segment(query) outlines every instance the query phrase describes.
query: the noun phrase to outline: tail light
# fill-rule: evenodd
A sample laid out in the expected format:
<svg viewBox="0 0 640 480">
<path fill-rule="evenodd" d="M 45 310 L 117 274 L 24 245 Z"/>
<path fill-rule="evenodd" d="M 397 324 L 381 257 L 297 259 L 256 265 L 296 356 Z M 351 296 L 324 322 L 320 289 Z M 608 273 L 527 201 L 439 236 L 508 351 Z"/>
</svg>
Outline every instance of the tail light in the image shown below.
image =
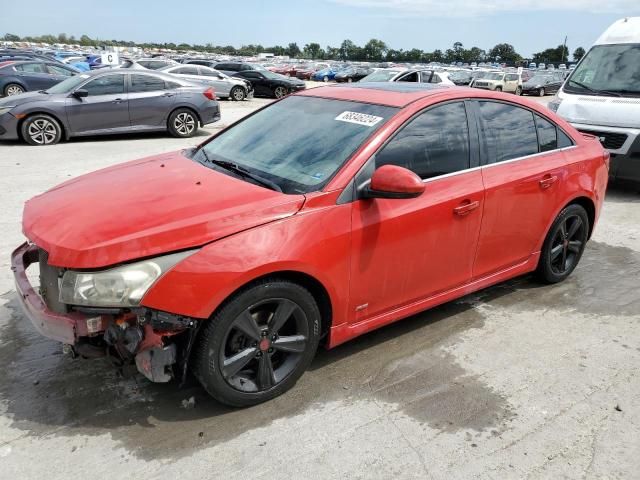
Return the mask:
<svg viewBox="0 0 640 480">
<path fill-rule="evenodd" d="M 215 92 L 213 88 L 211 87 L 210 87 L 202 93 L 202 94 L 210 100 L 215 100 L 216 98 Z"/>
<path fill-rule="evenodd" d="M 603 156 L 603 160 L 607 170 L 610 170 L 610 152 L 607 150 L 605 150 Z"/>
</svg>

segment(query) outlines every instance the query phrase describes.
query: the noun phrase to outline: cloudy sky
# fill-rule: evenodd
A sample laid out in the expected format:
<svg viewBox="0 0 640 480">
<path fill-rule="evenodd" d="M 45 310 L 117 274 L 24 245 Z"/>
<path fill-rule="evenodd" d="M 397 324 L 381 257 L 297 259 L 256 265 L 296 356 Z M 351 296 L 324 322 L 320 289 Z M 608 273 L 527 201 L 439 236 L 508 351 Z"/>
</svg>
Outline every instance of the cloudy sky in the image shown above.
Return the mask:
<svg viewBox="0 0 640 480">
<path fill-rule="evenodd" d="M 392 48 L 448 49 L 454 42 L 459 41 L 466 47 L 477 46 L 487 49 L 500 42 L 512 43 L 525 58 L 537 51 L 562 44 L 566 34 L 571 52 L 579 45 L 587 48 L 610 23 L 623 16 L 640 16 L 640 0 L 311 0 L 194 0 L 179 2 L 139 0 L 107 0 L 99 3 L 71 0 L 57 2 L 53 8 L 50 0 L 29 0 L 27 12 L 20 2 L 5 2 L 0 17 L 0 34 L 34 35 L 48 33 L 86 34 L 92 37 L 141 41 L 229 44 L 236 46 L 252 43 L 268 45 L 296 42 L 301 46 L 310 42 L 336 46 L 346 37 L 361 45 L 371 38 L 380 38 Z"/>
</svg>

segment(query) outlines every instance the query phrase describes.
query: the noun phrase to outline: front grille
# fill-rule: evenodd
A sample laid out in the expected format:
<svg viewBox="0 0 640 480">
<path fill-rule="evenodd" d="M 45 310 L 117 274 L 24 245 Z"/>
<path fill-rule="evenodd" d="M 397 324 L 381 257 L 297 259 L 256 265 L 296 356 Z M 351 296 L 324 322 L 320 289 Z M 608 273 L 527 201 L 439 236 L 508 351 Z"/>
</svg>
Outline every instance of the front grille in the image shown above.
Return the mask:
<svg viewBox="0 0 640 480">
<path fill-rule="evenodd" d="M 48 264 L 48 253 L 41 249 L 39 249 L 40 293 L 45 303 L 50 310 L 57 313 L 68 313 L 68 306 L 59 301 L 59 280 L 62 275 L 62 269 L 52 266 Z"/>
<path fill-rule="evenodd" d="M 580 131 L 584 133 L 596 136 L 600 141 L 604 147 L 608 149 L 615 150 L 621 148 L 627 139 L 627 134 L 622 133 L 606 132 L 591 130 L 587 130 L 581 129 Z"/>
</svg>

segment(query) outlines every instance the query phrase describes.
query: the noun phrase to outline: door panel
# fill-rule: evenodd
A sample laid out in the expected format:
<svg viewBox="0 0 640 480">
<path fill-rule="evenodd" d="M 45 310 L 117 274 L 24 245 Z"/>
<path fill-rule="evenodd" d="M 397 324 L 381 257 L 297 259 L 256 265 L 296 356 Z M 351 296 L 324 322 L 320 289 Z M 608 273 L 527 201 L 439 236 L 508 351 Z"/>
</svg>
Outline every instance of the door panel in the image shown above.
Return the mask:
<svg viewBox="0 0 640 480">
<path fill-rule="evenodd" d="M 175 89 L 165 89 L 166 85 L 163 79 L 158 77 L 146 74 L 131 74 L 130 78 L 129 95 L 129 112 L 130 124 L 132 128 L 147 127 L 158 128 L 166 126 L 166 121 L 177 96 Z"/>
<path fill-rule="evenodd" d="M 128 98 L 124 88 L 125 74 L 115 74 L 94 78 L 80 88 L 89 91 L 89 96 L 82 98 L 78 98 L 71 96 L 66 100 L 66 112 L 73 133 L 78 134 L 128 128 L 129 124 Z"/>
<path fill-rule="evenodd" d="M 529 111 L 499 102 L 499 107 L 487 113 L 495 116 L 483 125 L 481 137 L 485 159 L 492 163 L 481 168 L 485 189 L 485 207 L 473 275 L 476 279 L 518 264 L 526 260 L 537 250 L 539 239 L 544 236 L 546 228 L 557 206 L 558 194 L 565 177 L 565 158 L 561 149 L 538 153 L 539 148 L 533 114 Z M 480 113 L 481 122 L 488 118 Z M 487 146 L 487 142 L 498 145 Z M 477 102 L 488 104 L 497 102 Z M 535 146 L 529 144 L 535 140 Z M 526 150 L 535 147 L 535 151 Z"/>
<path fill-rule="evenodd" d="M 378 199 L 370 200 L 360 200 L 354 203 L 352 217 L 352 233 L 353 250 L 351 272 L 352 281 L 350 311 L 355 313 L 357 322 L 380 314 L 416 300 L 428 297 L 464 284 L 470 280 L 482 215 L 483 187 L 481 172 L 477 169 L 427 182 L 426 192 L 418 198 L 406 200 Z M 478 201 L 478 208 L 462 215 L 456 214 L 455 208 Z"/>
</svg>

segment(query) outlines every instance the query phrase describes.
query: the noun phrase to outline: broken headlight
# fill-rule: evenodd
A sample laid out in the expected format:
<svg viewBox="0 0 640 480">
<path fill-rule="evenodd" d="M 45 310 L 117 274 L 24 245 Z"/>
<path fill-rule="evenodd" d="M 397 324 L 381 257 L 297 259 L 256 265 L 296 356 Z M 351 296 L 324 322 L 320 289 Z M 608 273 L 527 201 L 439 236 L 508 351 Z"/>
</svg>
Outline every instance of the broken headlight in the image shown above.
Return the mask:
<svg viewBox="0 0 640 480">
<path fill-rule="evenodd" d="M 68 270 L 63 274 L 59 295 L 60 301 L 67 304 L 96 307 L 133 307 L 138 306 L 142 298 L 147 291 L 160 276 L 180 261 L 192 254 L 195 250 L 191 250 L 120 266 L 106 270 L 90 272 Z"/>
</svg>

